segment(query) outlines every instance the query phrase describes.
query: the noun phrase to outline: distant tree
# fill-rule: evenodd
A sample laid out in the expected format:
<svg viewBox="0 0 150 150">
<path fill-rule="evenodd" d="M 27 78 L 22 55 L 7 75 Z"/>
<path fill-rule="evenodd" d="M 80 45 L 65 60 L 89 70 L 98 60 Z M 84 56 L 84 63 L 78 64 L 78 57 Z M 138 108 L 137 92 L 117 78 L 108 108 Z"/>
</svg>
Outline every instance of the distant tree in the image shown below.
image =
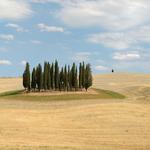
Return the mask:
<svg viewBox="0 0 150 150">
<path fill-rule="evenodd" d="M 55 81 L 53 80 L 55 80 L 54 75 L 54 64 L 52 63 L 50 70 L 51 82 L 51 88 L 54 89 L 54 85 Z"/>
<path fill-rule="evenodd" d="M 82 63 L 80 63 L 79 68 L 79 88 L 82 89 Z"/>
<path fill-rule="evenodd" d="M 54 75 L 55 81 L 55 89 L 57 90 L 59 87 L 59 70 L 58 61 L 56 59 L 55 64 L 55 77 Z"/>
<path fill-rule="evenodd" d="M 44 64 L 43 80 L 43 86 L 44 90 L 47 90 L 47 86 L 48 76 L 48 65 L 46 61 Z"/>
<path fill-rule="evenodd" d="M 33 68 L 32 75 L 31 87 L 35 92 L 36 86 L 36 72 L 35 68 Z"/>
<path fill-rule="evenodd" d="M 41 90 L 43 87 L 43 77 L 42 68 L 41 64 L 39 64 L 36 70 L 37 84 L 39 92 L 40 90 L 41 92 Z"/>
<path fill-rule="evenodd" d="M 85 74 L 85 86 L 86 92 L 88 89 L 88 88 L 92 86 L 92 73 L 90 64 L 88 64 L 86 65 Z"/>
<path fill-rule="evenodd" d="M 112 73 L 114 73 L 114 69 L 112 69 Z"/>
<path fill-rule="evenodd" d="M 47 87 L 49 91 L 51 88 L 51 67 L 49 63 L 47 65 Z"/>
<path fill-rule="evenodd" d="M 23 85 L 25 88 L 26 89 L 29 91 L 30 91 L 30 87 L 31 89 L 30 84 L 30 67 L 29 63 L 26 63 L 25 72 L 24 70 L 23 77 Z"/>
</svg>

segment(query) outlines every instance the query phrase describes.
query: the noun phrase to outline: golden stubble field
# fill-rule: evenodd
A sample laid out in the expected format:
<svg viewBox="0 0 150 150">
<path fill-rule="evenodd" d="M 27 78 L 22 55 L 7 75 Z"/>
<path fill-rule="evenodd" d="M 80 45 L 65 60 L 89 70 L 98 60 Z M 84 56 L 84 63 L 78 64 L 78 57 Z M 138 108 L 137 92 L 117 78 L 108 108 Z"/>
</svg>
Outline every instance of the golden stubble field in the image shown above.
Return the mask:
<svg viewBox="0 0 150 150">
<path fill-rule="evenodd" d="M 56 101 L 50 101 L 42 102 L 36 101 L 8 100 L 0 99 L 0 150 L 149 150 L 150 148 L 150 79 L 150 75 L 136 74 L 121 74 L 98 75 L 94 76 L 94 87 L 112 90 L 125 94 L 128 98 L 120 100 L 116 99 L 110 100 L 88 100 Z M 21 87 L 21 79 L 10 79 L 11 81 L 5 83 L 5 86 L 13 90 Z M 6 89 L 1 84 L 0 90 L 5 91 Z M 4 83 L 2 78 L 0 80 L 0 84 Z"/>
</svg>

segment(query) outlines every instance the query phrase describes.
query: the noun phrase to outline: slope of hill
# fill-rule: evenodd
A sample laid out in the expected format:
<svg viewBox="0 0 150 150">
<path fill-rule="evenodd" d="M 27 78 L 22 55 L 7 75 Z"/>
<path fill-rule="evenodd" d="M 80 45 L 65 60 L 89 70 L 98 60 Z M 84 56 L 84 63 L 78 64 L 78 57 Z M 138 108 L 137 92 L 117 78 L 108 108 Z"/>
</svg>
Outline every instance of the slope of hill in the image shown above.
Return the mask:
<svg viewBox="0 0 150 150">
<path fill-rule="evenodd" d="M 24 88 L 22 86 L 22 78 L 0 78 L 0 93 L 8 91 L 17 90 Z"/>
<path fill-rule="evenodd" d="M 149 99 L 150 93 L 150 74 L 144 74 L 126 73 L 115 73 L 111 74 L 107 74 L 95 75 L 94 78 L 94 87 L 97 88 L 107 89 L 110 90 L 122 93 L 132 98 L 132 99 L 136 97 L 138 99 L 143 98 L 145 98 Z"/>
<path fill-rule="evenodd" d="M 107 75 L 96 75 L 94 78 L 94 87 L 99 88 L 112 90 L 127 94 L 128 98 L 124 99 L 97 99 L 62 101 L 22 101 L 7 99 L 0 99 L 0 150 L 72 150 L 150 150 L 150 106 L 149 95 L 150 75 L 136 74 L 109 74 Z M 11 86 L 14 91 L 16 88 L 16 84 L 21 85 L 21 80 L 16 79 L 12 79 L 13 81 Z"/>
</svg>

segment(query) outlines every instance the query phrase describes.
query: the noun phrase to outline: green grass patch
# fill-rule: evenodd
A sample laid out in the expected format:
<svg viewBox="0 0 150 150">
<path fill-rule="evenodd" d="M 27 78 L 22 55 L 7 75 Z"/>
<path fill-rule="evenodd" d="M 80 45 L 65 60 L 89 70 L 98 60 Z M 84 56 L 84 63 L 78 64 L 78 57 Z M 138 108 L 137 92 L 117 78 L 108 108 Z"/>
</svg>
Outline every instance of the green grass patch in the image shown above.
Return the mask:
<svg viewBox="0 0 150 150">
<path fill-rule="evenodd" d="M 110 91 L 108 90 L 94 89 L 97 93 L 98 94 L 90 94 L 84 93 L 86 94 L 81 93 L 83 94 L 78 93 L 74 94 L 65 93 L 61 95 L 30 95 L 27 93 L 26 93 L 22 90 L 15 91 L 5 92 L 1 94 L 0 93 L 0 98 L 10 99 L 19 100 L 29 100 L 40 101 L 61 100 L 84 100 L 89 99 L 87 100 L 92 99 L 124 99 L 125 97 L 125 96 L 116 92 Z"/>
<path fill-rule="evenodd" d="M 16 91 L 11 91 L 0 93 L 0 97 L 12 96 L 15 95 L 22 94 L 24 90 L 14 90 Z"/>
</svg>

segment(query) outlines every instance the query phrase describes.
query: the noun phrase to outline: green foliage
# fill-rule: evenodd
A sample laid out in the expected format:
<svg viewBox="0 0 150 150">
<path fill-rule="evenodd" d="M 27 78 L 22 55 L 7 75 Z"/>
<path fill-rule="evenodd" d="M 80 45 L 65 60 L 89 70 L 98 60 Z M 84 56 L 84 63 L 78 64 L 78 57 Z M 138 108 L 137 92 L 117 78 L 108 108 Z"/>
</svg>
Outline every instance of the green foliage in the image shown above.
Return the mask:
<svg viewBox="0 0 150 150">
<path fill-rule="evenodd" d="M 75 77 L 74 78 L 75 82 L 75 86 L 73 87 L 75 87 L 75 91 L 79 90 L 78 89 L 78 71 L 76 66 L 75 73 Z"/>
<path fill-rule="evenodd" d="M 92 73 L 91 68 L 89 64 L 87 64 L 85 68 L 85 62 L 79 64 L 79 71 L 76 64 L 74 62 L 73 65 L 71 67 L 66 65 L 59 70 L 59 68 L 58 61 L 56 60 L 54 65 L 53 63 L 51 64 L 48 62 L 44 62 L 44 68 L 42 72 L 42 67 L 40 63 L 36 68 L 33 68 L 32 72 L 32 76 L 31 85 L 32 91 L 36 91 L 37 88 L 39 91 L 44 90 L 44 91 L 49 90 L 72 91 L 76 91 L 81 90 L 84 88 L 87 90 L 91 85 L 92 87 Z M 23 74 L 23 85 L 29 92 L 30 90 L 30 67 L 28 62 L 26 65 L 26 66 L 25 70 Z"/>
<path fill-rule="evenodd" d="M 31 88 L 35 90 L 36 88 L 36 72 L 35 68 L 33 68 L 32 75 Z"/>
<path fill-rule="evenodd" d="M 59 77 L 60 77 L 59 86 L 60 91 L 62 91 L 64 88 L 64 71 L 63 67 L 62 67 Z"/>
<path fill-rule="evenodd" d="M 36 77 L 37 80 L 36 80 L 38 88 L 38 89 L 40 92 L 43 87 L 43 78 L 42 67 L 40 63 L 37 67 L 36 71 L 36 75 L 37 79 Z"/>
<path fill-rule="evenodd" d="M 79 69 L 79 88 L 82 89 L 82 71 L 83 73 L 82 68 L 82 64 L 80 62 Z"/>
<path fill-rule="evenodd" d="M 55 77 L 54 75 L 55 81 L 55 89 L 57 90 L 59 87 L 59 72 L 58 61 L 56 59 L 55 64 Z"/>
<path fill-rule="evenodd" d="M 47 86 L 48 76 L 48 65 L 46 61 L 44 64 L 43 80 L 43 86 L 44 90 L 47 90 Z"/>
<path fill-rule="evenodd" d="M 85 88 L 85 63 L 83 61 L 82 68 L 82 88 Z"/>
<path fill-rule="evenodd" d="M 75 87 L 76 77 L 76 67 L 75 63 L 73 63 L 71 71 L 71 83 L 72 87 L 76 88 Z"/>
<path fill-rule="evenodd" d="M 23 84 L 24 88 L 28 90 L 29 92 L 30 90 L 30 68 L 29 63 L 26 63 L 25 72 L 24 70 L 23 77 Z"/>
<path fill-rule="evenodd" d="M 67 90 L 68 82 L 67 67 L 65 64 L 64 73 L 64 84 L 65 90 Z"/>
<path fill-rule="evenodd" d="M 51 82 L 51 88 L 54 89 L 54 64 L 52 63 L 50 70 Z"/>
<path fill-rule="evenodd" d="M 47 89 L 50 90 L 51 88 L 51 67 L 49 63 L 47 65 Z"/>
<path fill-rule="evenodd" d="M 87 90 L 91 85 L 92 87 L 92 73 L 91 69 L 90 64 L 88 64 L 86 65 L 85 74 L 85 81 L 84 85 L 86 90 L 87 92 Z"/>
</svg>

